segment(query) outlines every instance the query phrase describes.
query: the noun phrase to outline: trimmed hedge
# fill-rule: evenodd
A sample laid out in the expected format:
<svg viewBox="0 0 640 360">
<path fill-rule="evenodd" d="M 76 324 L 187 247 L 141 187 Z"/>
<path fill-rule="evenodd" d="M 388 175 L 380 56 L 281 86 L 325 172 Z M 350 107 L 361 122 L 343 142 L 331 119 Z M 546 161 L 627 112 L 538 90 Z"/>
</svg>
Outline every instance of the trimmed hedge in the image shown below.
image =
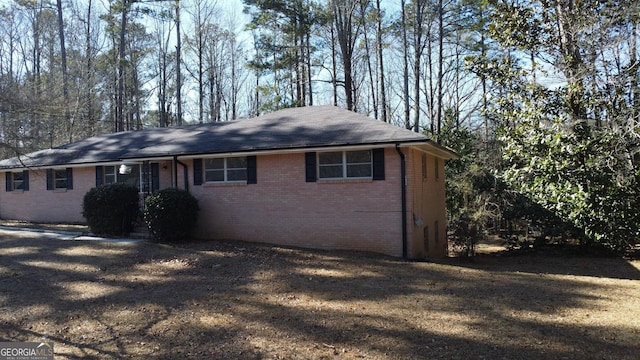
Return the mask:
<svg viewBox="0 0 640 360">
<path fill-rule="evenodd" d="M 144 219 L 154 240 L 160 242 L 173 242 L 187 239 L 190 235 L 197 222 L 197 218 L 199 209 L 198 203 L 195 197 L 185 190 L 172 188 L 156 191 L 145 199 L 144 215 Z"/>
<path fill-rule="evenodd" d="M 121 235 L 130 233 L 133 229 L 136 220 L 139 214 L 139 197 L 137 188 L 130 185 L 117 183 L 102 185 L 92 189 L 84 195 L 82 216 L 83 214 L 91 231 L 96 234 L 107 235 Z"/>
</svg>

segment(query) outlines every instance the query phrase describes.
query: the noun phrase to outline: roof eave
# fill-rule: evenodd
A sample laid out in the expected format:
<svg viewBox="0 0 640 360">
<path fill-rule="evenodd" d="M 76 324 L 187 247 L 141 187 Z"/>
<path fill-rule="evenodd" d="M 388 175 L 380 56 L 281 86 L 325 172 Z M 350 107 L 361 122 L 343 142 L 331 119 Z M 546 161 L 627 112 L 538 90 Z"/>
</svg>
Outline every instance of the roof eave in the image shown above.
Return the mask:
<svg viewBox="0 0 640 360">
<path fill-rule="evenodd" d="M 458 160 L 461 156 L 454 150 L 446 146 L 440 144 L 431 140 L 429 140 L 423 144 L 425 146 L 417 146 L 417 144 L 403 144 L 399 146 L 404 147 L 408 147 L 415 148 L 419 151 L 424 152 L 443 159 L 448 160 Z"/>
<path fill-rule="evenodd" d="M 191 159 L 206 156 L 223 156 L 246 155 L 268 155 L 288 153 L 298 153 L 318 151 L 324 151 L 339 150 L 343 151 L 363 149 L 369 149 L 373 147 L 393 147 L 397 144 L 405 144 L 401 146 L 410 146 L 418 144 L 427 144 L 430 140 L 419 139 L 421 140 L 399 141 L 392 141 L 374 142 L 347 144 L 330 144 L 307 146 L 298 146 L 271 148 L 255 149 L 243 149 L 214 152 L 196 152 L 177 154 L 176 156 L 181 159 Z"/>
</svg>

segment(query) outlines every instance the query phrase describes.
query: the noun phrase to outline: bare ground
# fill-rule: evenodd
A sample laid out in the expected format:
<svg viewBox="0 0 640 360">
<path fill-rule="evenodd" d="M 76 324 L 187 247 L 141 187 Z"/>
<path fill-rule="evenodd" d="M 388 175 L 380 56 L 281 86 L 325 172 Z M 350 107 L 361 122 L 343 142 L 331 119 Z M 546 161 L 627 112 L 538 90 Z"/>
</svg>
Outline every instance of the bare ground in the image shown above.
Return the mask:
<svg viewBox="0 0 640 360">
<path fill-rule="evenodd" d="M 20 237 L 0 234 L 0 341 L 53 341 L 56 359 L 349 359 L 637 359 L 640 355 L 640 262 L 613 258 L 590 258 L 531 254 L 516 256 L 478 256 L 473 263 L 451 258 L 436 262 L 406 262 L 398 259 L 365 253 L 313 251 L 227 241 L 198 242 L 180 246 L 159 245 L 146 242 L 128 243 L 42 239 L 37 236 Z"/>
</svg>

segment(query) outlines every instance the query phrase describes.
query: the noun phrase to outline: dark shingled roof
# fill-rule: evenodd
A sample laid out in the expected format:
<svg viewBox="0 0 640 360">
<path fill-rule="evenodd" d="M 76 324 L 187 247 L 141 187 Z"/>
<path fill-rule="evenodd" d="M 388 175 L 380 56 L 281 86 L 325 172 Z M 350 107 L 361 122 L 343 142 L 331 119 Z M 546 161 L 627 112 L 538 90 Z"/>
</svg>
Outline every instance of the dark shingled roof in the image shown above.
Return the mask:
<svg viewBox="0 0 640 360">
<path fill-rule="evenodd" d="M 291 108 L 250 119 L 166 128 L 159 128 L 102 135 L 58 147 L 0 161 L 0 168 L 37 167 L 112 162 L 127 159 L 135 159 L 225 153 L 289 150 L 338 146 L 395 144 L 415 143 L 417 145 L 430 143 L 447 157 L 453 158 L 457 156 L 453 151 L 435 144 L 426 136 L 358 114 L 354 112 L 332 106 L 315 106 L 313 107 Z"/>
</svg>

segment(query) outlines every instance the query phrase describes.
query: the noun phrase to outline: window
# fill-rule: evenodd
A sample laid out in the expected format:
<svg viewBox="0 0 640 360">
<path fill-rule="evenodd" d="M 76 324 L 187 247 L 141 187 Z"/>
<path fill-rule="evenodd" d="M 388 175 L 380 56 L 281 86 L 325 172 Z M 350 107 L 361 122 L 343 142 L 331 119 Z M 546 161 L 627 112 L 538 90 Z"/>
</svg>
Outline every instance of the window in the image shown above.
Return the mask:
<svg viewBox="0 0 640 360">
<path fill-rule="evenodd" d="M 104 166 L 96 166 L 96 187 L 104 184 L 123 183 L 128 183 L 135 186 L 137 179 L 137 171 L 138 173 L 137 165 L 133 165 L 111 166 L 108 165 Z M 134 166 L 136 167 L 134 170 Z"/>
<path fill-rule="evenodd" d="M 422 179 L 425 180 L 427 179 L 427 156 L 424 152 L 422 155 L 422 175 Z"/>
<path fill-rule="evenodd" d="M 65 169 L 56 169 L 58 170 L 54 170 L 55 182 L 55 189 L 66 189 L 67 187 L 67 173 Z"/>
<path fill-rule="evenodd" d="M 247 181 L 247 157 L 230 157 L 228 158 L 218 158 L 204 159 L 204 178 L 206 183 L 223 182 L 234 182 Z"/>
<path fill-rule="evenodd" d="M 104 171 L 103 169 L 104 177 L 103 183 L 105 184 L 109 184 L 116 183 L 117 181 L 117 167 L 115 166 L 104 166 Z"/>
<path fill-rule="evenodd" d="M 159 163 L 153 163 L 145 162 L 142 164 L 126 164 L 111 166 L 112 165 L 100 166 L 96 166 L 96 186 L 115 183 L 122 183 L 137 187 L 144 193 L 150 193 L 159 189 Z"/>
<path fill-rule="evenodd" d="M 440 172 L 439 163 L 439 159 L 437 158 L 436 157 L 434 162 L 435 166 L 434 172 L 435 176 L 435 179 L 438 180 L 440 175 L 439 172 Z"/>
<path fill-rule="evenodd" d="M 371 178 L 373 171 L 372 153 L 369 149 L 362 151 L 327 152 L 318 154 L 318 171 L 320 179 L 358 178 Z"/>
<path fill-rule="evenodd" d="M 29 191 L 29 181 L 28 172 L 26 169 L 25 171 L 15 172 L 6 172 L 6 192 L 17 191 Z"/>
<path fill-rule="evenodd" d="M 47 169 L 47 190 L 56 190 L 65 189 L 69 190 L 73 189 L 73 176 L 72 168 L 68 168 L 64 169 Z"/>
<path fill-rule="evenodd" d="M 116 182 L 122 183 L 136 187 L 140 189 L 140 178 L 141 180 L 140 174 L 141 170 L 139 164 L 130 164 L 124 165 L 116 166 L 117 171 L 116 172 Z"/>
<path fill-rule="evenodd" d="M 12 173 L 12 189 L 15 191 L 20 191 L 24 190 L 25 182 L 24 172 L 17 172 L 16 173 Z"/>
<path fill-rule="evenodd" d="M 198 158 L 193 159 L 193 181 L 194 185 L 198 186 L 204 183 L 244 182 L 247 184 L 257 184 L 257 156 L 247 156 L 245 157 L 211 158 L 206 159 Z"/>
<path fill-rule="evenodd" d="M 148 194 L 152 192 L 152 175 L 151 166 L 147 163 L 143 163 L 143 164 L 140 169 L 140 186 L 139 188 L 143 193 Z"/>
<path fill-rule="evenodd" d="M 19 190 L 23 190 L 24 188 L 24 175 L 21 171 L 17 173 L 12 173 L 12 181 L 13 185 L 12 188 L 14 191 Z"/>
</svg>

